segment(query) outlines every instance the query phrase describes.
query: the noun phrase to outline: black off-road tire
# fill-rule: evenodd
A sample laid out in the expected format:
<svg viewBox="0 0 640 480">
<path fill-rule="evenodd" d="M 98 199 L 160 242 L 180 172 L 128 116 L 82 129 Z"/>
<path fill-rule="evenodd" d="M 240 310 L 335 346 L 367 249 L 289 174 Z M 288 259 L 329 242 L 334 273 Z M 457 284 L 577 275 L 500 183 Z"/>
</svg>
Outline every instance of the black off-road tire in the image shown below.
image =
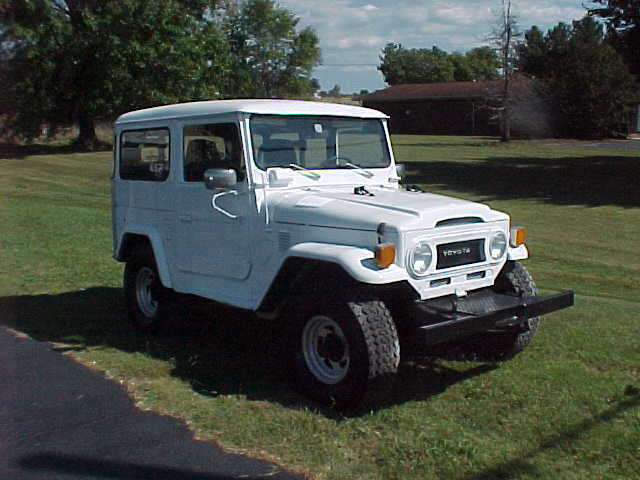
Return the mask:
<svg viewBox="0 0 640 480">
<path fill-rule="evenodd" d="M 123 281 L 126 305 L 129 319 L 133 327 L 140 332 L 151 334 L 157 333 L 169 317 L 172 303 L 171 298 L 171 291 L 162 285 L 153 253 L 149 248 L 143 248 L 132 253 L 126 263 Z"/>
<path fill-rule="evenodd" d="M 539 316 L 523 321 L 520 325 L 528 328 L 525 332 L 503 331 L 489 332 L 474 336 L 461 345 L 461 353 L 468 359 L 480 361 L 505 361 L 513 358 L 530 344 L 539 327 L 540 321 Z M 494 290 L 500 293 L 514 293 L 526 297 L 537 295 L 537 288 L 531 275 L 525 267 L 518 261 L 508 261 L 498 277 L 494 285 Z"/>
<path fill-rule="evenodd" d="M 392 390 L 400 359 L 400 346 L 397 331 L 389 310 L 381 300 L 361 296 L 353 300 L 318 301 L 317 297 L 301 298 L 291 310 L 289 316 L 290 323 L 288 352 L 295 385 L 302 393 L 340 411 L 354 413 L 370 410 L 383 404 Z"/>
</svg>

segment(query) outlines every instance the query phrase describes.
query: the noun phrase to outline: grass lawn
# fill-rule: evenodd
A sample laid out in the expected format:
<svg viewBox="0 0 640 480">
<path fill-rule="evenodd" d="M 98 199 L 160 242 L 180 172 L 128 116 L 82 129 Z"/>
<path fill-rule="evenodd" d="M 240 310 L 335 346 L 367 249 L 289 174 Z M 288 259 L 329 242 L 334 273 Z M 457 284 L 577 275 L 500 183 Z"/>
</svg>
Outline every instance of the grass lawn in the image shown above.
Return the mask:
<svg viewBox="0 0 640 480">
<path fill-rule="evenodd" d="M 55 342 L 59 349 L 125 385 L 140 406 L 183 418 L 200 437 L 216 440 L 230 450 L 273 459 L 280 464 L 322 479 L 636 479 L 640 470 L 640 224 L 640 150 L 549 140 L 501 144 L 493 139 L 470 137 L 396 136 L 394 140 L 397 160 L 408 165 L 408 181 L 430 191 L 481 201 L 512 215 L 513 223 L 528 226 L 531 259 L 525 262 L 543 293 L 572 288 L 576 293 L 576 307 L 548 316 L 532 346 L 514 360 L 500 365 L 427 359 L 402 364 L 391 404 L 360 417 L 343 418 L 292 392 L 277 354 L 279 330 L 274 324 L 237 311 L 203 303 L 190 318 L 180 318 L 159 338 L 151 339 L 135 334 L 126 323 L 121 288 L 122 267 L 111 259 L 109 179 L 112 153 L 73 154 L 47 148 L 36 154 L 0 151 L 0 224 L 0 322 L 37 339 Z"/>
</svg>

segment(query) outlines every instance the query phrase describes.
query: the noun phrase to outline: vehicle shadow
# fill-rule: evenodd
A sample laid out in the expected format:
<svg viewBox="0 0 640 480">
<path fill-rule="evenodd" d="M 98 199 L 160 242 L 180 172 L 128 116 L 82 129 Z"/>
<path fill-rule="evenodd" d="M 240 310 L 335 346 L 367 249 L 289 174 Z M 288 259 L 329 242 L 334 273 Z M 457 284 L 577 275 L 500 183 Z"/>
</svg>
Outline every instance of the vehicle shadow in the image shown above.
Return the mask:
<svg viewBox="0 0 640 480">
<path fill-rule="evenodd" d="M 595 207 L 605 205 L 615 205 L 628 208 L 640 206 L 640 193 L 637 188 L 637 180 L 640 176 L 640 162 L 638 158 L 619 156 L 592 156 L 588 157 L 539 158 L 495 157 L 478 162 L 448 161 L 402 162 L 406 167 L 407 173 L 403 181 L 408 184 L 432 185 L 442 189 L 481 196 L 486 200 L 532 199 L 559 205 L 580 205 Z"/>
<path fill-rule="evenodd" d="M 95 346 L 114 348 L 126 352 L 141 352 L 155 358 L 170 361 L 173 366 L 172 375 L 189 383 L 195 392 L 206 396 L 241 395 L 251 400 L 275 402 L 288 408 L 312 410 L 339 421 L 343 417 L 297 393 L 290 385 L 290 376 L 284 359 L 285 339 L 283 322 L 260 319 L 248 312 L 223 306 L 194 297 L 185 297 L 175 310 L 172 320 L 155 336 L 148 336 L 135 332 L 127 323 L 122 289 L 99 287 L 80 291 L 51 295 L 17 296 L 0 298 L 0 324 L 24 333 L 37 340 L 52 343 L 54 348 L 62 352 L 80 350 Z M 437 359 L 417 359 L 401 364 L 396 387 L 387 407 L 415 400 L 425 399 L 443 392 L 450 386 L 474 376 L 483 374 L 496 367 L 492 365 L 466 364 L 456 365 L 457 369 L 449 368 Z"/>
</svg>

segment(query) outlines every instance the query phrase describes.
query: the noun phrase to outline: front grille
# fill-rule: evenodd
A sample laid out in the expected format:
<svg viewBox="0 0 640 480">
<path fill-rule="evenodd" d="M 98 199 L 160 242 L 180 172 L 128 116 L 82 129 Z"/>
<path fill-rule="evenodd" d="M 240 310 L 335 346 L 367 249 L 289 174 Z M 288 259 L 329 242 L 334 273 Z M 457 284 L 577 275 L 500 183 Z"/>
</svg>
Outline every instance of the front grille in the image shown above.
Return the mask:
<svg viewBox="0 0 640 480">
<path fill-rule="evenodd" d="M 441 269 L 477 263 L 485 261 L 484 239 L 477 239 L 475 240 L 456 242 L 439 245 L 437 247 L 437 269 Z"/>
<path fill-rule="evenodd" d="M 467 280 L 474 280 L 481 279 L 486 277 L 486 271 L 479 271 L 481 272 L 477 272 L 470 274 L 467 275 Z"/>
<path fill-rule="evenodd" d="M 430 287 L 433 288 L 451 284 L 451 278 L 444 278 L 442 279 L 434 280 L 430 282 Z"/>
</svg>

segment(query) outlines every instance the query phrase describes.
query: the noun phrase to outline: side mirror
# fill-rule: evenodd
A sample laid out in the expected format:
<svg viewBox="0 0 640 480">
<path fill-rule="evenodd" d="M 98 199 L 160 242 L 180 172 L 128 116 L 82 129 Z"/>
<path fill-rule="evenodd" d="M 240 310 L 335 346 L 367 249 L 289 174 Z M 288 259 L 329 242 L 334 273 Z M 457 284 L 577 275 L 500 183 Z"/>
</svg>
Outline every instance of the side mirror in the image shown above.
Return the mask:
<svg viewBox="0 0 640 480">
<path fill-rule="evenodd" d="M 207 189 L 212 190 L 224 188 L 229 188 L 235 186 L 237 183 L 237 178 L 236 171 L 232 169 L 218 168 L 214 168 L 208 169 L 204 172 L 204 182 Z"/>
<path fill-rule="evenodd" d="M 396 164 L 396 174 L 401 180 L 406 174 L 406 166 L 403 164 Z"/>
</svg>

